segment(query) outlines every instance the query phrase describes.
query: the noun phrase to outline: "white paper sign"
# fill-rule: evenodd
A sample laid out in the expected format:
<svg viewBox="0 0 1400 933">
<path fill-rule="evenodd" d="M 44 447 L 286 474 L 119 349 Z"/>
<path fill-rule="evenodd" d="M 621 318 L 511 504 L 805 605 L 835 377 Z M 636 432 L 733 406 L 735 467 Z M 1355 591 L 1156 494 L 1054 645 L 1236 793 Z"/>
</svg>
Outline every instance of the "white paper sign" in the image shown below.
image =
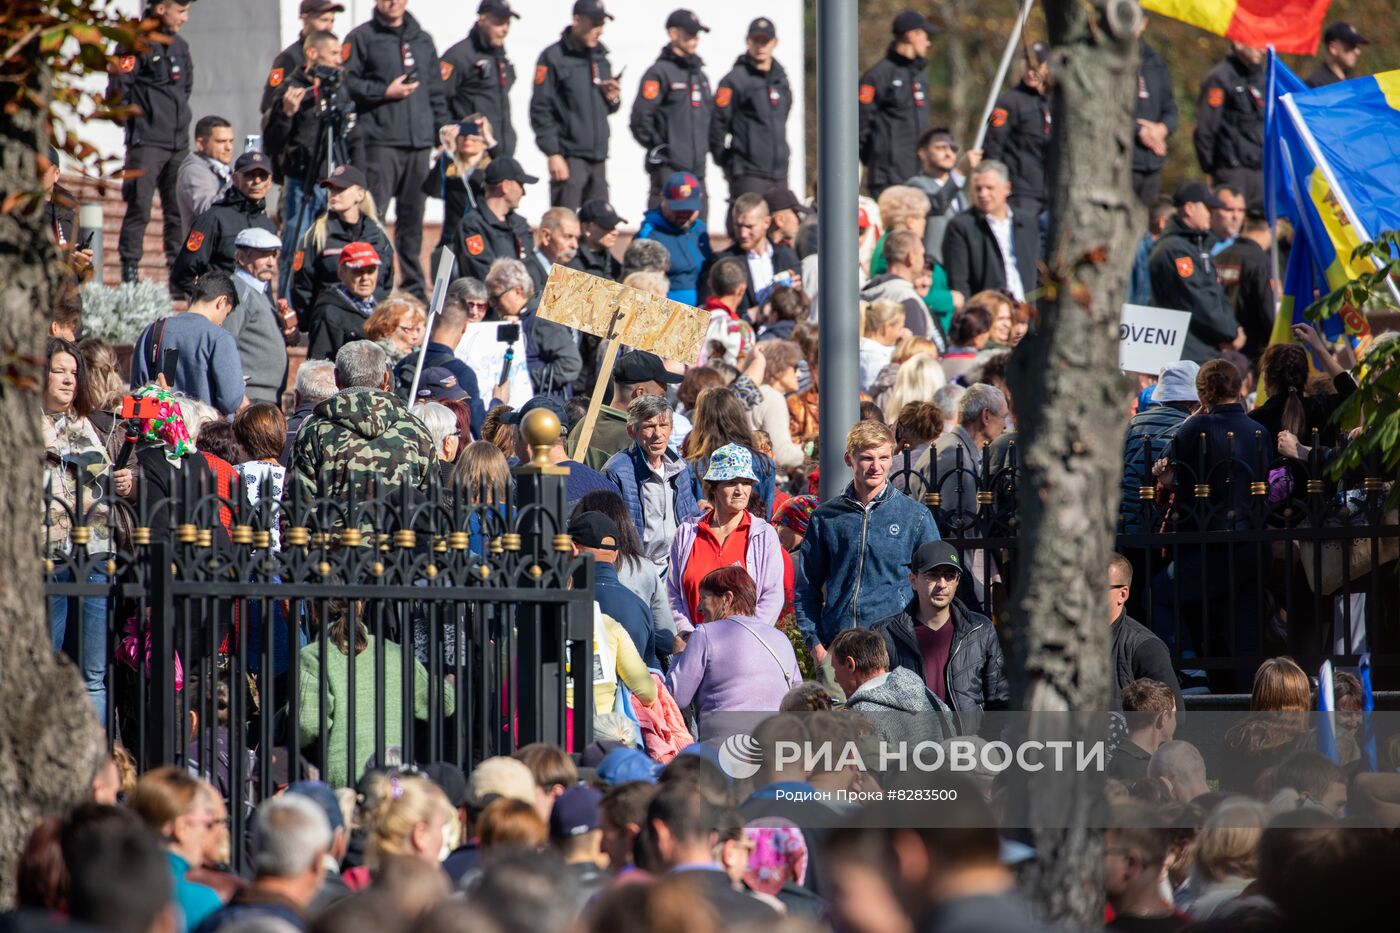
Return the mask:
<svg viewBox="0 0 1400 933">
<path fill-rule="evenodd" d="M 492 390 L 501 378 L 506 351 L 513 346 L 497 339 L 498 321 L 471 323 L 456 349 L 456 356 L 472 368 L 476 375 L 484 403 L 489 406 Z M 533 397 L 534 391 L 528 372 L 523 334 L 513 344 L 514 352 L 507 380 L 511 390 L 508 403 L 517 410 Z"/>
<path fill-rule="evenodd" d="M 1120 335 L 1120 369 L 1125 372 L 1157 376 L 1163 368 L 1181 359 L 1191 316 L 1189 312 L 1126 304 L 1122 308 Z"/>
</svg>

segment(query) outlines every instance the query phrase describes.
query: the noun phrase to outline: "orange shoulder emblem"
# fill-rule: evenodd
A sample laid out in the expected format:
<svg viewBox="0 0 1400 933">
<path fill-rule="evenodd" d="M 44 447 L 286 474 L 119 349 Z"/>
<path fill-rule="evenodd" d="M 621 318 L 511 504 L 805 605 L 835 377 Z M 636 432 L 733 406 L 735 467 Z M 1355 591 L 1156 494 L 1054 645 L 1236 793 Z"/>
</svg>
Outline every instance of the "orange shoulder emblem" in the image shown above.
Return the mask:
<svg viewBox="0 0 1400 933">
<path fill-rule="evenodd" d="M 283 68 L 273 68 L 269 74 L 268 79 L 268 86 L 272 88 L 278 87 L 284 80 L 285 74 Z"/>
<path fill-rule="evenodd" d="M 1194 272 L 1194 261 L 1190 256 L 1178 257 L 1175 261 L 1176 270 L 1181 278 L 1190 278 Z"/>
<path fill-rule="evenodd" d="M 660 93 L 660 85 L 659 81 L 653 80 L 648 80 L 643 83 L 641 91 L 643 98 L 647 100 L 654 100 L 658 98 Z"/>
<path fill-rule="evenodd" d="M 1009 117 L 1009 112 L 1004 108 L 997 107 L 993 111 L 990 120 L 991 125 L 995 127 L 1000 127 L 1005 125 Z"/>
<path fill-rule="evenodd" d="M 343 42 L 341 48 L 340 55 L 342 62 L 348 61 L 352 53 L 352 48 L 350 42 Z"/>
<path fill-rule="evenodd" d="M 728 106 L 732 99 L 732 88 L 725 86 L 721 86 L 717 91 L 715 97 L 715 103 L 717 107 L 724 108 Z"/>
<path fill-rule="evenodd" d="M 445 61 L 440 61 L 440 76 L 443 81 L 449 80 L 455 67 L 449 62 Z"/>
<path fill-rule="evenodd" d="M 205 233 L 197 231 L 192 231 L 189 236 L 185 245 L 186 249 L 191 252 L 197 252 L 201 247 L 205 238 Z"/>
<path fill-rule="evenodd" d="M 479 256 L 484 252 L 485 246 L 484 241 L 482 236 L 477 233 L 466 238 L 465 242 L 465 246 L 469 254 L 473 256 Z"/>
<path fill-rule="evenodd" d="M 876 94 L 876 90 L 874 86 L 870 84 L 861 84 L 859 91 L 859 102 L 863 105 L 868 105 L 874 102 Z"/>
<path fill-rule="evenodd" d="M 547 80 L 548 74 L 548 66 L 541 64 L 536 67 L 534 78 L 534 84 L 539 85 L 543 84 Z"/>
<path fill-rule="evenodd" d="M 118 62 L 118 68 L 121 73 L 130 73 L 135 69 L 136 63 L 136 55 L 123 55 Z"/>
<path fill-rule="evenodd" d="M 1207 97 L 1207 102 L 1210 107 L 1215 108 L 1219 108 L 1224 103 L 1225 97 L 1225 88 L 1217 87 L 1208 88 Z"/>
<path fill-rule="evenodd" d="M 299 272 L 304 268 L 305 254 L 303 250 L 297 250 L 294 255 L 293 264 L 293 270 Z"/>
</svg>

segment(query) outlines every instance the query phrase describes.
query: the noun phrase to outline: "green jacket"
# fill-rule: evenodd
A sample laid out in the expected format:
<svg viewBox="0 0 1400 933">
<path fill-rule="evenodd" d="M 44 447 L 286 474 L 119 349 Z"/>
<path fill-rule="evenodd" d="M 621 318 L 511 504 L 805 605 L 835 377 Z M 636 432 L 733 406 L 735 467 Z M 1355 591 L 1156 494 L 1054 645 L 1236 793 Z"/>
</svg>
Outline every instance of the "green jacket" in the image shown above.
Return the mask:
<svg viewBox="0 0 1400 933">
<path fill-rule="evenodd" d="M 359 388 L 343 390 L 317 406 L 299 429 L 294 445 L 292 495 L 329 499 L 344 504 L 352 492 L 357 503 L 369 499 L 375 477 L 383 491 L 406 484 L 420 491 L 426 491 L 437 462 L 433 441 L 427 429 L 396 396 L 386 392 Z"/>
<path fill-rule="evenodd" d="M 323 779 L 333 787 L 350 786 L 359 778 L 365 762 L 375 753 L 376 684 L 381 682 L 376 670 L 377 639 L 371 635 L 365 648 L 355 657 L 354 724 L 354 761 L 349 761 L 349 715 L 352 707 L 348 655 L 330 642 L 327 646 L 324 708 L 321 693 L 321 646 L 318 639 L 302 649 L 300 684 L 300 733 L 302 747 L 318 741 L 323 710 L 327 723 L 326 766 Z M 377 643 L 383 647 L 386 674 L 383 691 L 385 747 L 403 744 L 404 709 L 403 654 L 400 645 L 383 639 Z M 413 717 L 426 722 L 430 714 L 428 694 L 428 673 L 420 662 L 413 660 Z M 445 717 L 455 710 L 455 692 L 451 683 L 442 684 L 442 709 Z"/>
<path fill-rule="evenodd" d="M 600 407 L 589 447 L 584 456 L 579 456 L 576 447 L 576 441 L 569 449 L 570 456 L 575 460 L 583 462 L 592 469 L 600 471 L 610 458 L 616 453 L 630 446 L 632 441 L 627 432 L 628 413 L 605 404 Z"/>
</svg>

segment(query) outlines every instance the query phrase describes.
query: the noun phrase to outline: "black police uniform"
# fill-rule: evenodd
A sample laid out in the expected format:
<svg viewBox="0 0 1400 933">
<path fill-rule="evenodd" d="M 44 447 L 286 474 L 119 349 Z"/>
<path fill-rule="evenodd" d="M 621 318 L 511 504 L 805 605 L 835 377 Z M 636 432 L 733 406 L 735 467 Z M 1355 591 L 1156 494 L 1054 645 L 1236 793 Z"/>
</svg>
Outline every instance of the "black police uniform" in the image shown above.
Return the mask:
<svg viewBox="0 0 1400 933">
<path fill-rule="evenodd" d="M 453 246 L 457 261 L 458 276 L 470 276 L 484 281 L 492 263 L 498 258 L 517 258 L 528 265 L 535 262 L 533 237 L 525 219 L 515 211 L 509 212 L 505 218 L 498 218 L 483 201 L 475 210 L 468 212 L 461 225 L 461 234 Z"/>
<path fill-rule="evenodd" d="M 1012 188 L 1009 202 L 1013 210 L 1039 216 L 1047 207 L 1046 173 L 1051 126 L 1050 103 L 1046 96 L 1023 82 L 998 97 L 990 118 L 984 144 L 984 158 L 1002 161 L 1010 171 Z"/>
<path fill-rule="evenodd" d="M 321 293 L 339 282 L 339 256 L 345 246 L 353 242 L 364 242 L 373 246 L 381 258 L 380 277 L 374 296 L 381 301 L 388 297 L 393 285 L 393 264 L 394 252 L 385 229 L 363 213 L 356 224 L 348 224 L 332 211 L 324 215 L 325 232 L 323 237 L 317 236 L 315 224 L 303 237 L 292 260 L 293 275 L 289 302 L 299 315 L 308 315 Z M 302 331 L 309 330 L 310 322 L 309 318 L 300 321 Z"/>
<path fill-rule="evenodd" d="M 620 109 L 621 101 L 608 102 L 602 85 L 613 77 L 605 46 L 588 49 L 574 37 L 571 28 L 566 28 L 559 41 L 544 50 L 537 61 L 530 105 L 530 119 L 538 147 L 546 156 L 563 155 L 568 161 L 569 178 L 562 182 L 550 181 L 551 204 L 577 210 L 586 200 L 609 198 L 604 164 L 608 154 L 610 134 L 608 117 Z"/>
<path fill-rule="evenodd" d="M 143 252 L 143 242 L 154 194 L 159 189 L 163 210 L 163 243 L 167 266 L 174 263 L 180 248 L 180 236 L 184 228 L 177 199 L 178 168 L 188 153 L 190 116 L 189 100 L 193 83 L 193 64 L 188 44 L 178 34 L 164 37 L 168 42 L 151 42 L 143 53 L 119 45 L 107 90 L 120 104 L 137 106 L 140 111 L 125 120 L 126 174 L 121 190 L 126 207 L 119 234 L 118 249 L 123 268 L 123 277 L 133 279 Z"/>
<path fill-rule="evenodd" d="M 493 157 L 514 156 L 517 139 L 511 120 L 509 93 L 516 80 L 515 66 L 508 60 L 504 47 L 492 49 L 477 26 L 473 26 L 467 37 L 447 50 L 442 57 L 441 71 L 445 85 L 448 112 L 453 119 L 460 120 L 471 114 L 480 113 L 489 120 L 497 143 L 490 153 Z"/>
<path fill-rule="evenodd" d="M 348 35 L 342 49 L 346 82 L 360 116 L 356 132 L 364 141 L 364 169 L 378 209 L 385 212 L 391 197 L 397 200 L 396 246 L 404 289 L 426 300 L 426 284 L 420 260 L 425 197 L 421 186 L 428 167 L 428 153 L 438 142 L 438 129 L 450 122 L 442 73 L 433 40 L 412 15 L 405 13 L 400 27 L 389 27 L 376 9 L 371 20 L 355 28 Z M 385 89 L 397 76 L 415 74 L 421 86 L 406 98 L 390 102 L 384 97 Z"/>
<path fill-rule="evenodd" d="M 188 294 L 199 276 L 211 269 L 231 273 L 235 270 L 235 239 L 240 232 L 251 227 L 260 227 L 276 235 L 276 227 L 266 214 L 264 200 L 251 200 L 232 185 L 215 204 L 195 218 L 184 246 L 176 259 L 171 275 L 172 290 L 179 295 Z"/>
<path fill-rule="evenodd" d="M 690 172 L 703 182 L 714 101 L 709 81 L 703 71 L 703 60 L 697 55 L 681 55 L 668 44 L 654 63 L 644 74 L 630 116 L 630 128 L 634 138 L 649 155 L 645 167 L 651 178 L 648 206 L 654 207 L 659 203 L 661 189 L 667 177 L 676 172 Z"/>
<path fill-rule="evenodd" d="M 620 281 L 622 266 L 609 250 L 603 249 L 595 250 L 581 242 L 575 258 L 568 266 L 605 279 Z"/>
<path fill-rule="evenodd" d="M 774 60 L 767 72 L 760 69 L 748 53 L 738 57 L 732 70 L 720 81 L 715 94 L 715 110 L 710 129 L 710 153 L 724 172 L 729 185 L 731 202 L 743 193 L 763 193 L 772 187 L 787 187 L 790 155 L 786 127 L 793 103 L 792 89 L 783 66 Z"/>
<path fill-rule="evenodd" d="M 1309 88 L 1316 88 L 1341 82 L 1344 78 L 1338 77 L 1325 63 L 1320 65 L 1312 72 L 1303 79 L 1305 85 Z"/>
<path fill-rule="evenodd" d="M 259 110 L 265 115 L 273 103 L 273 99 L 282 85 L 296 73 L 303 70 L 306 62 L 303 44 L 306 36 L 300 35 L 293 43 L 278 53 L 273 62 L 264 87 Z"/>
<path fill-rule="evenodd" d="M 1165 124 L 1170 135 L 1178 128 L 1179 117 L 1170 77 L 1163 59 L 1146 41 L 1140 41 L 1140 58 L 1134 118 Z M 1136 123 L 1134 127 L 1133 179 L 1134 190 L 1143 204 L 1149 204 L 1161 191 L 1161 172 L 1166 158 L 1154 153 L 1137 141 Z"/>
<path fill-rule="evenodd" d="M 1193 140 L 1199 164 L 1216 185 L 1231 184 L 1243 192 L 1247 204 L 1263 201 L 1263 189 L 1261 173 L 1266 81 L 1264 68 L 1250 66 L 1232 53 L 1211 71 L 1203 82 L 1197 108 L 1197 119 Z"/>
<path fill-rule="evenodd" d="M 923 57 L 910 58 L 897 53 L 892 43 L 884 57 L 864 73 L 860 81 L 859 144 L 860 158 L 867 171 L 867 183 L 872 197 L 877 197 L 883 189 L 903 182 L 918 172 L 917 141 L 927 123 L 927 63 Z"/>
<path fill-rule="evenodd" d="M 56 183 L 44 205 L 44 219 L 53 235 L 55 244 L 63 249 L 73 245 L 76 198 L 71 191 Z"/>
<path fill-rule="evenodd" d="M 1255 241 L 1242 236 L 1215 257 L 1217 276 L 1238 323 L 1245 331 L 1246 341 L 1242 352 L 1252 360 L 1256 360 L 1270 342 L 1275 316 L 1275 292 L 1269 254 Z"/>
<path fill-rule="evenodd" d="M 1220 346 L 1232 342 L 1236 337 L 1239 325 L 1228 304 L 1225 293 L 1218 281 L 1210 250 L 1213 239 L 1208 231 L 1195 231 L 1174 215 L 1150 255 L 1149 270 L 1154 306 L 1190 312 L 1191 317 L 1182 358 L 1202 363 L 1219 356 Z"/>
<path fill-rule="evenodd" d="M 313 186 L 326 172 L 326 140 L 322 134 L 323 110 L 337 109 L 346 114 L 353 112 L 353 101 L 344 85 L 326 91 L 316 83 L 303 66 L 283 79 L 273 93 L 270 105 L 263 115 L 262 126 L 265 150 L 272 160 L 279 178 L 292 178 Z M 282 107 L 288 89 L 304 87 L 307 91 L 294 116 L 287 116 Z"/>
</svg>

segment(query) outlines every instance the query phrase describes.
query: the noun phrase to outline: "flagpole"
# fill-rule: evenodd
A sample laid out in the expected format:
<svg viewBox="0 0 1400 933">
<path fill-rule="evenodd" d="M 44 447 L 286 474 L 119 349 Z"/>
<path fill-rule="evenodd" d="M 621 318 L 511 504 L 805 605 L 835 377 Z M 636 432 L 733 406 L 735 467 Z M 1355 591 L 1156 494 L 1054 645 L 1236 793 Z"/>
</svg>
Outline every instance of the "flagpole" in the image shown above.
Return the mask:
<svg viewBox="0 0 1400 933">
<path fill-rule="evenodd" d="M 1361 242 L 1371 242 L 1371 236 L 1352 207 L 1345 191 L 1340 185 L 1336 176 L 1317 143 L 1310 129 L 1300 115 L 1292 98 L 1292 94 L 1281 96 L 1280 100 L 1303 141 L 1310 155 L 1328 183 L 1339 206 L 1356 232 Z M 1400 306 L 1400 290 L 1392 279 L 1387 278 L 1386 283 L 1393 300 Z M 1372 256 L 1372 261 L 1379 271 L 1384 268 L 1384 263 Z"/>
<path fill-rule="evenodd" d="M 970 148 L 978 150 L 982 148 L 990 118 L 1010 66 L 1012 59 L 1030 12 L 1034 0 L 1025 0 L 1016 21 L 1000 62 L 998 70 L 980 120 L 974 142 Z"/>
<path fill-rule="evenodd" d="M 1274 305 L 1276 316 L 1281 305 L 1282 285 L 1282 274 L 1278 232 L 1278 223 L 1275 184 L 1266 187 L 1266 213 L 1271 232 L 1270 256 L 1272 277 L 1276 287 Z M 1274 49 L 1271 44 L 1268 48 L 1268 63 L 1266 109 L 1266 126 L 1271 116 L 1276 120 L 1276 71 L 1278 60 Z M 1278 140 L 1266 139 L 1266 144 L 1279 149 Z M 1280 161 L 1282 153 L 1274 152 L 1275 164 Z M 1266 157 L 1265 165 L 1269 164 Z"/>
</svg>

